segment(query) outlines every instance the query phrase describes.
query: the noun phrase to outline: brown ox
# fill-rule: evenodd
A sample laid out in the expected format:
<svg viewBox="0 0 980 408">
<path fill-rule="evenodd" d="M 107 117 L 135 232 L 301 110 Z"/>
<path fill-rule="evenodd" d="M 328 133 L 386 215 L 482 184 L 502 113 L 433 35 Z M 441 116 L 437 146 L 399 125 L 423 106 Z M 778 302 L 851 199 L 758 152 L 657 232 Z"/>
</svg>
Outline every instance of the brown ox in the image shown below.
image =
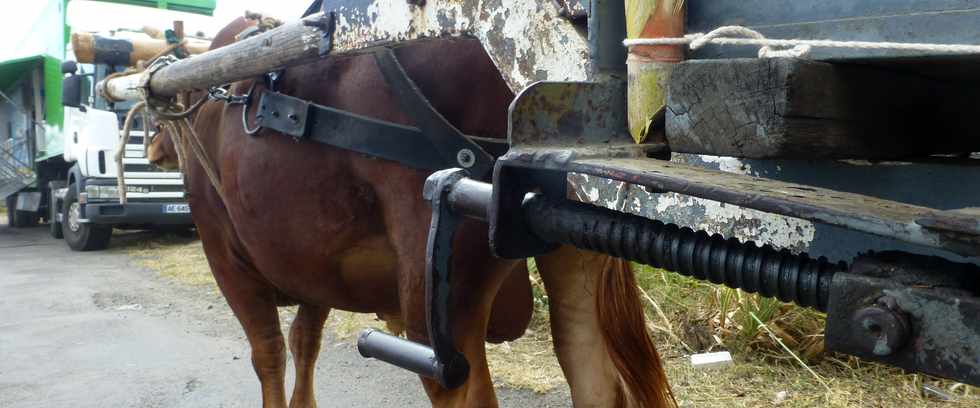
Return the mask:
<svg viewBox="0 0 980 408">
<path fill-rule="evenodd" d="M 289 407 L 315 406 L 313 375 L 324 323 L 330 308 L 375 313 L 405 329 L 408 339 L 427 343 L 423 281 L 425 245 L 431 211 L 420 195 L 428 173 L 370 157 L 313 143 L 298 143 L 291 138 L 265 129 L 255 136 L 246 136 L 241 123 L 241 107 L 208 101 L 197 114 L 193 123 L 219 173 L 227 208 L 194 156 L 187 157 L 185 181 L 193 216 L 215 279 L 246 333 L 252 349 L 252 363 L 260 380 L 264 407 L 286 407 L 284 384 L 285 346 L 276 309 L 278 305 L 299 304 L 298 313 L 290 329 L 288 344 L 295 360 L 296 381 Z M 549 299 L 555 350 L 568 381 L 575 406 L 625 406 L 664 407 L 674 405 L 657 353 L 647 334 L 632 272 L 623 261 L 566 247 L 536 259 Z M 421 379 L 434 407 L 497 406 L 485 357 L 485 340 L 510 340 L 522 335 L 530 318 L 531 300 L 525 263 L 494 258 L 489 251 L 486 226 L 472 220 L 461 223 L 454 243 L 456 343 L 471 364 L 468 379 L 463 386 L 448 391 L 429 379 Z M 398 59 L 431 102 L 451 122 L 466 134 L 505 138 L 507 108 L 513 96 L 477 40 L 446 39 L 403 46 L 395 51 Z M 287 69 L 279 87 L 282 93 L 367 116 L 411 125 L 411 120 L 398 108 L 371 56 L 345 56 Z M 154 163 L 173 166 L 176 156 L 171 139 L 164 133 L 155 138 L 148 154 Z M 240 18 L 220 32 L 212 48 L 226 44 L 250 22 Z M 235 94 L 246 92 L 252 81 L 244 81 L 231 87 Z"/>
</svg>

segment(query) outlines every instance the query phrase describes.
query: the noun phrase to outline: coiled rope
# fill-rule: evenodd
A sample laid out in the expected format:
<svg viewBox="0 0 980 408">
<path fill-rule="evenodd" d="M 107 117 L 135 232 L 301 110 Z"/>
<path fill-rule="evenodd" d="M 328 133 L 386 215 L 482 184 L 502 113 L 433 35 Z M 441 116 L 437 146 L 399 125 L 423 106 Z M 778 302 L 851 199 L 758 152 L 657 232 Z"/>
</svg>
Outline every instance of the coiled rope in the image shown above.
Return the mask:
<svg viewBox="0 0 980 408">
<path fill-rule="evenodd" d="M 648 45 L 688 45 L 691 50 L 697 50 L 708 44 L 727 45 L 750 45 L 761 46 L 758 53 L 758 58 L 790 57 L 803 58 L 808 56 L 813 48 L 829 48 L 875 50 L 893 50 L 951 54 L 980 54 L 980 45 L 961 44 L 911 43 L 889 42 L 849 41 L 792 39 L 769 39 L 757 31 L 741 26 L 722 26 L 708 33 L 695 33 L 679 37 L 627 39 L 623 41 L 624 46 L 629 47 Z"/>
</svg>

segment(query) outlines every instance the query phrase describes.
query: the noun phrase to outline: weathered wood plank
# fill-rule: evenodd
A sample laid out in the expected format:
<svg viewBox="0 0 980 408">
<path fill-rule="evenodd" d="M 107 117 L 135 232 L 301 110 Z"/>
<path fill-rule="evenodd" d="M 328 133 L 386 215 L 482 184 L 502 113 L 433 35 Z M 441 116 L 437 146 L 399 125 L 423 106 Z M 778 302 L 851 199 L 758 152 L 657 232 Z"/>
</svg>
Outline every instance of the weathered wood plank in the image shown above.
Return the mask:
<svg viewBox="0 0 980 408">
<path fill-rule="evenodd" d="M 677 65 L 672 73 L 668 87 L 667 137 L 671 150 L 679 152 L 753 158 L 893 158 L 980 150 L 980 143 L 975 139 L 978 129 L 959 118 L 974 117 L 979 113 L 974 103 L 968 103 L 969 86 L 948 84 L 934 79 L 858 65 L 839 65 L 815 61 L 791 59 L 735 59 L 688 61 Z"/>
</svg>

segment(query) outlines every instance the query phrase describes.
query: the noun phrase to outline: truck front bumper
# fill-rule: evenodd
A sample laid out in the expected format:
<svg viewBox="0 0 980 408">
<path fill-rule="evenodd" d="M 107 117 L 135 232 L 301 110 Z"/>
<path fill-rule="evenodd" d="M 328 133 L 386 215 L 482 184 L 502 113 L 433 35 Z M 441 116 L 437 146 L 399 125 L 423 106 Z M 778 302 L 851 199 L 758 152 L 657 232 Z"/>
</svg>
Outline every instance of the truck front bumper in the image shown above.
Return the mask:
<svg viewBox="0 0 980 408">
<path fill-rule="evenodd" d="M 173 202 L 154 202 L 150 203 L 130 202 L 126 204 L 114 203 L 89 203 L 84 205 L 85 222 L 97 224 L 144 224 L 167 225 L 192 225 L 193 221 L 190 212 L 167 212 L 169 205 L 171 209 L 175 206 L 182 206 L 186 207 L 187 203 Z"/>
</svg>

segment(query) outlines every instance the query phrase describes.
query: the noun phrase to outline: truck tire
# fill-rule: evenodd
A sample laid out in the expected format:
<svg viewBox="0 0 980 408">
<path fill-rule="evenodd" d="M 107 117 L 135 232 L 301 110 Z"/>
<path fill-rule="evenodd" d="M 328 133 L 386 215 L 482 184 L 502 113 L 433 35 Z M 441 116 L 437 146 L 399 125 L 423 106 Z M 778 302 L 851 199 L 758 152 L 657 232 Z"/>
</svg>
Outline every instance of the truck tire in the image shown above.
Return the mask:
<svg viewBox="0 0 980 408">
<path fill-rule="evenodd" d="M 57 221 L 58 214 L 61 213 L 56 196 L 56 191 L 59 189 L 64 187 L 64 182 L 56 181 L 51 181 L 49 184 L 49 201 L 48 205 L 49 209 L 49 232 L 52 237 L 56 239 L 62 239 L 64 236 L 62 228 L 63 228 L 62 223 Z"/>
<path fill-rule="evenodd" d="M 8 225 L 15 228 L 26 228 L 36 226 L 39 220 L 39 214 L 31 211 L 22 211 L 16 210 L 17 194 L 15 193 L 6 198 L 7 215 L 8 219 Z"/>
<path fill-rule="evenodd" d="M 11 195 L 5 198 L 5 202 L 7 222 L 8 227 L 15 227 L 15 213 L 16 195 Z"/>
<path fill-rule="evenodd" d="M 62 208 L 63 218 L 62 229 L 64 238 L 69 247 L 73 250 L 78 251 L 86 251 L 101 250 L 107 247 L 111 237 L 112 230 L 112 226 L 98 225 L 79 222 L 80 216 L 80 205 L 77 198 L 77 193 L 74 186 L 70 186 L 65 196 Z"/>
</svg>

